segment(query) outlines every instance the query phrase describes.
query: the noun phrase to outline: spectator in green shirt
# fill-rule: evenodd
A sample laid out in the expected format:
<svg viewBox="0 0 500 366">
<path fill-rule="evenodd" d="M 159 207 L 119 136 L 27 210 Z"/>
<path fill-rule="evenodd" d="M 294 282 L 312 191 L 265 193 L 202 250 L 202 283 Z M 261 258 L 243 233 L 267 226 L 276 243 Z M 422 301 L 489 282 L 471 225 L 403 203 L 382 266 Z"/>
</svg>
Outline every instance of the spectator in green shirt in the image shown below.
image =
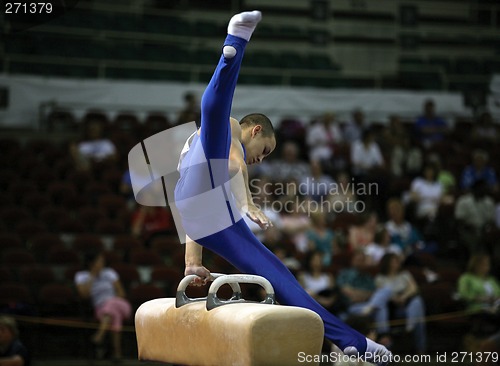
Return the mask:
<svg viewBox="0 0 500 366">
<path fill-rule="evenodd" d="M 467 309 L 474 310 L 492 311 L 495 307 L 498 307 L 500 300 L 500 285 L 497 279 L 490 275 L 491 264 L 489 255 L 479 254 L 471 257 L 468 264 L 467 272 L 460 276 L 458 283 L 458 291 L 461 298 L 467 302 Z"/>
</svg>

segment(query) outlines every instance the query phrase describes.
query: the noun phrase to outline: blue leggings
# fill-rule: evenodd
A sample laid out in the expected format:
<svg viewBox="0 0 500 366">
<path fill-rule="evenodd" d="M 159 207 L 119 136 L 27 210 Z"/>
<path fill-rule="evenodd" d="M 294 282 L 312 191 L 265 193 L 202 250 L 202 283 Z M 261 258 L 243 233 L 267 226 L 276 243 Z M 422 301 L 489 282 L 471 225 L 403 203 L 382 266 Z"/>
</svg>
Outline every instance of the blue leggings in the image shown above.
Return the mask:
<svg viewBox="0 0 500 366">
<path fill-rule="evenodd" d="M 244 39 L 228 35 L 223 45 L 236 47 L 237 53 L 232 59 L 222 56 L 202 99 L 201 131 L 199 138 L 195 138 L 181 168 L 181 177 L 176 187 L 176 201 L 194 196 L 225 183 L 229 177 L 227 161 L 231 144 L 231 130 L 229 122 L 232 100 L 246 43 Z M 223 230 L 196 240 L 199 244 L 223 257 L 243 273 L 255 274 L 267 278 L 274 287 L 277 299 L 281 304 L 306 308 L 316 312 L 322 318 L 325 328 L 325 336 L 343 350 L 349 346 L 354 346 L 361 354 L 365 353 L 367 345 L 365 336 L 354 330 L 326 310 L 304 290 L 293 275 L 279 259 L 257 239 L 239 215 L 233 208 L 231 215 L 233 224 Z M 196 237 L 196 225 L 200 225 L 200 220 L 194 218 L 202 210 L 207 213 L 202 221 L 206 226 L 210 216 L 215 219 L 217 213 L 212 212 L 209 207 L 189 207 L 180 203 L 178 207 L 186 233 L 192 237 Z M 188 162 L 201 160 L 196 154 L 204 153 L 209 169 Z M 225 159 L 224 168 L 214 169 L 211 165 L 211 159 Z M 225 192 L 228 210 L 235 206 L 230 195 Z"/>
</svg>

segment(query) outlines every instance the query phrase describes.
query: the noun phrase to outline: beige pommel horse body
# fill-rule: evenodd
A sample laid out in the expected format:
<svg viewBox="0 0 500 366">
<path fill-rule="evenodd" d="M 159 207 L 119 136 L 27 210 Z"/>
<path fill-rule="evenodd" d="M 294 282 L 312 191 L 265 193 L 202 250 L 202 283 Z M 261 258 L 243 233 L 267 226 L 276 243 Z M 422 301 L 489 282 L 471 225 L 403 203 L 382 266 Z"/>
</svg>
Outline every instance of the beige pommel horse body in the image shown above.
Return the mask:
<svg viewBox="0 0 500 366">
<path fill-rule="evenodd" d="M 196 275 L 186 276 L 179 284 L 175 298 L 166 298 L 151 300 L 141 305 L 135 315 L 135 323 L 139 360 L 157 361 L 184 365 L 203 366 L 271 366 L 318 365 L 318 362 L 304 362 L 304 355 L 320 355 L 324 333 L 324 325 L 319 315 L 310 310 L 298 307 L 275 305 L 273 286 L 263 277 L 251 275 L 233 275 L 211 274 L 214 279 L 206 298 L 192 299 L 186 296 L 185 290 Z M 248 302 L 241 298 L 241 291 L 239 283 L 252 283 L 261 285 L 266 290 L 266 298 L 262 303 Z M 230 284 L 234 295 L 228 300 L 222 300 L 217 297 L 217 290 L 224 284 Z M 313 360 L 318 357 L 307 357 Z"/>
</svg>

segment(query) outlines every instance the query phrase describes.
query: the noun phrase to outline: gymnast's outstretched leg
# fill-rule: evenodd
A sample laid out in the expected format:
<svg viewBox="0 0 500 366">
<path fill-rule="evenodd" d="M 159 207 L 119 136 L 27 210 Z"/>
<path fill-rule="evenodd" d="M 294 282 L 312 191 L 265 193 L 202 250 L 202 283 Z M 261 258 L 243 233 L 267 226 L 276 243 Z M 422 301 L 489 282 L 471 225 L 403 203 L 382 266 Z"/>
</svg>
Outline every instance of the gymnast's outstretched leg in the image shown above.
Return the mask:
<svg viewBox="0 0 500 366">
<path fill-rule="evenodd" d="M 328 311 L 312 298 L 301 286 L 293 275 L 274 254 L 261 243 L 256 238 L 242 219 L 228 229 L 197 241 L 203 246 L 223 257 L 243 273 L 255 274 L 267 278 L 274 287 L 278 301 L 282 304 L 307 308 L 317 313 L 323 320 L 325 327 L 325 336 L 347 354 L 352 355 L 366 355 L 366 361 L 373 360 L 375 355 L 383 355 L 389 353 L 385 348 L 367 338 L 347 325 Z"/>
</svg>

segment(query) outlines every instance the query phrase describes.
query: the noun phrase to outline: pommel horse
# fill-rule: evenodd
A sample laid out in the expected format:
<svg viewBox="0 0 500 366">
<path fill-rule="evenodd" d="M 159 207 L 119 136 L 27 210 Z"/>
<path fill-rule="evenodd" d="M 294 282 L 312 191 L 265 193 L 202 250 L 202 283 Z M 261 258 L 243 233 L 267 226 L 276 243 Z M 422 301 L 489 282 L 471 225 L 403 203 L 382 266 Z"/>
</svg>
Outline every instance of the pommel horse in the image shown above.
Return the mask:
<svg viewBox="0 0 500 366">
<path fill-rule="evenodd" d="M 324 326 L 320 316 L 310 310 L 297 307 L 276 305 L 274 289 L 267 279 L 253 275 L 226 275 L 212 273 L 213 281 L 205 298 L 189 298 L 184 291 L 196 275 L 186 276 L 178 285 L 176 298 L 162 298 L 149 301 L 140 306 L 135 315 L 135 324 L 139 359 L 144 360 L 196 366 L 269 366 L 318 365 L 318 362 L 304 362 L 304 358 L 299 355 L 320 355 L 324 333 Z M 262 303 L 245 301 L 242 297 L 239 283 L 249 283 L 261 285 L 267 293 Z M 233 293 L 231 299 L 223 300 L 217 297 L 217 292 L 223 284 L 230 284 Z M 308 357 L 313 360 L 318 357 Z"/>
</svg>

